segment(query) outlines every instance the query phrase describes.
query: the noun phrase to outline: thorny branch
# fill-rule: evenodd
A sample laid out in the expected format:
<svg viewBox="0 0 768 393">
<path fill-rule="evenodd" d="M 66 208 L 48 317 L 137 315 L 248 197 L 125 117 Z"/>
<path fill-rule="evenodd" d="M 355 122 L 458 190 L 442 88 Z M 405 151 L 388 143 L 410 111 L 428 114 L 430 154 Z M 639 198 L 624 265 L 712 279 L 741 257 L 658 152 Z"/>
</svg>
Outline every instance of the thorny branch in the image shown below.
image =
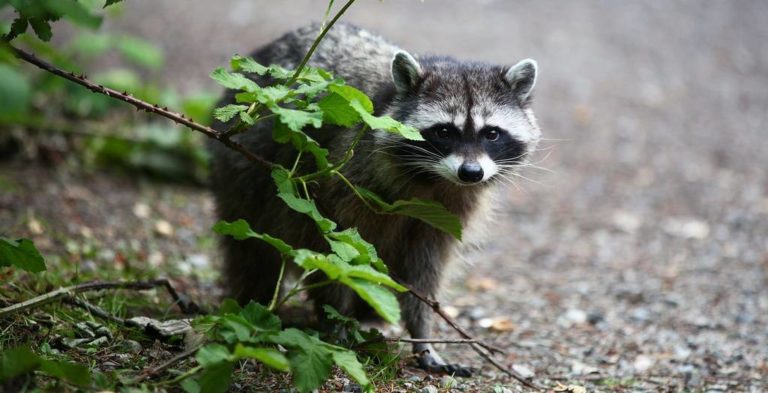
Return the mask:
<svg viewBox="0 0 768 393">
<path fill-rule="evenodd" d="M 540 390 L 540 388 L 518 373 L 502 365 L 491 356 L 495 353 L 505 353 L 498 348 L 475 339 L 463 328 L 454 321 L 440 306 L 439 302 L 430 299 L 426 296 L 417 291 L 411 286 L 402 282 L 398 282 L 402 285 L 407 288 L 409 292 L 419 300 L 427 305 L 444 320 L 456 331 L 462 336 L 475 352 L 498 369 L 521 383 L 525 386 L 536 390 Z"/>
<path fill-rule="evenodd" d="M 99 93 L 130 104 L 141 110 L 153 113 L 167 118 L 179 124 L 204 134 L 209 137 L 217 140 L 241 154 L 251 161 L 269 169 L 277 165 L 251 152 L 241 144 L 229 138 L 229 136 L 214 129 L 196 122 L 183 114 L 172 111 L 167 108 L 141 100 L 125 92 L 118 91 L 93 82 L 81 74 L 77 75 L 59 68 L 41 59 L 30 53 L 7 44 L 8 48 L 13 52 L 15 56 L 41 69 L 83 86 L 95 93 Z"/>
</svg>

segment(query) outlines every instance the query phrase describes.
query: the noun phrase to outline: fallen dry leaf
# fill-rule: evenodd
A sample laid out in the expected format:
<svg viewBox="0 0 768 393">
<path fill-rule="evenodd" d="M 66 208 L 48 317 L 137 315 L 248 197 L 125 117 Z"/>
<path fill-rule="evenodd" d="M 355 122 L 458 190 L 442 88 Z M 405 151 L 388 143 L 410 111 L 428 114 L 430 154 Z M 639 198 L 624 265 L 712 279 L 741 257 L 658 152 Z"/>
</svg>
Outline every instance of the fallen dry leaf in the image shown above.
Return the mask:
<svg viewBox="0 0 768 393">
<path fill-rule="evenodd" d="M 575 393 L 587 393 L 587 389 L 585 387 L 577 385 L 562 385 L 564 384 L 558 382 L 556 387 L 552 390 L 556 392 Z"/>
</svg>

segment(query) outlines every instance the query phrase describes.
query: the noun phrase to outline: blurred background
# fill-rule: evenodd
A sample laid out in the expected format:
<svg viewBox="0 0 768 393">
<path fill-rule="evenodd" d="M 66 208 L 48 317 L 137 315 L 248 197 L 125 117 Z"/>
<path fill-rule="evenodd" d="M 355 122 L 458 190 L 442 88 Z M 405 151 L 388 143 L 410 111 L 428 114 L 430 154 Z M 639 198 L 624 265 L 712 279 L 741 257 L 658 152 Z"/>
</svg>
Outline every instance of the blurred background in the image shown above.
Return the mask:
<svg viewBox="0 0 768 393">
<path fill-rule="evenodd" d="M 503 215 L 483 251 L 469 257 L 472 270 L 461 267 L 446 287 L 445 303 L 476 333 L 510 349 L 506 361 L 525 374 L 555 381 L 576 379 L 606 390 L 708 389 L 712 391 L 761 391 L 768 388 L 768 27 L 768 1 L 533 1 L 359 0 L 342 20 L 374 31 L 414 53 L 443 55 L 510 65 L 529 56 L 541 65 L 534 105 L 545 139 L 534 162 L 547 170 L 531 168 L 505 193 Z M 198 136 L 22 65 L 0 65 L 0 235 L 28 236 L 63 265 L 104 274 L 174 272 L 205 297 L 216 293 L 212 203 L 205 189 L 206 157 Z M 221 89 L 206 75 L 235 53 L 246 54 L 292 29 L 323 18 L 324 1 L 188 0 L 131 0 L 112 11 L 98 31 L 76 29 L 61 23 L 49 47 L 28 39 L 28 47 L 111 86 L 180 110 L 204 122 Z M 457 348 L 447 348 L 449 356 L 477 366 L 481 362 Z M 483 369 L 488 381 L 504 380 L 490 369 Z M 438 335 L 449 335 L 450 330 L 440 325 Z"/>
</svg>

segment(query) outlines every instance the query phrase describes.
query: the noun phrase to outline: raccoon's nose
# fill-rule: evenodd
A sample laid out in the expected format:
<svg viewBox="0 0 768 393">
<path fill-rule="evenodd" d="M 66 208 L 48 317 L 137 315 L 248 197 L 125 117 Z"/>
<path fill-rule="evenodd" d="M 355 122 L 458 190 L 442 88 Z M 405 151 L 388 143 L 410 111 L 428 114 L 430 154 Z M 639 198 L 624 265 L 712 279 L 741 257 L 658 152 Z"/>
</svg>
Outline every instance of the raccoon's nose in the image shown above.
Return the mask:
<svg viewBox="0 0 768 393">
<path fill-rule="evenodd" d="M 483 179 L 484 173 L 482 168 L 480 164 L 476 162 L 464 162 L 459 168 L 458 172 L 458 176 L 460 180 L 470 183 L 474 183 L 478 182 Z"/>
</svg>

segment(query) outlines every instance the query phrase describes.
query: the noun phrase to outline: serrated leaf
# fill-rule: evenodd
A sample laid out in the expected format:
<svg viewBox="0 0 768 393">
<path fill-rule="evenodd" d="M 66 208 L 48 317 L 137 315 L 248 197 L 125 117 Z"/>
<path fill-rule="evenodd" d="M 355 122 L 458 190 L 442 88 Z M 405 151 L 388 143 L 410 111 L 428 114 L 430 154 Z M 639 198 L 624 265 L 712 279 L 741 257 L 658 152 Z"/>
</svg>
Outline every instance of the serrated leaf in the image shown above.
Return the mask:
<svg viewBox="0 0 768 393">
<path fill-rule="evenodd" d="M 328 345 L 315 338 L 297 329 L 291 328 L 282 331 L 273 337 L 271 341 L 291 349 L 288 357 L 293 377 L 294 386 L 301 392 L 310 392 L 321 385 L 329 376 L 333 362 L 332 353 L 325 345 Z"/>
<path fill-rule="evenodd" d="M 254 125 L 255 123 L 255 119 L 245 111 L 239 113 L 240 120 L 249 125 Z"/>
<path fill-rule="evenodd" d="M 213 228 L 214 232 L 219 233 L 217 234 L 231 236 L 237 240 L 243 240 L 249 238 L 256 238 L 266 242 L 283 254 L 289 254 L 293 251 L 293 247 L 292 247 L 280 239 L 271 236 L 267 234 L 260 234 L 253 231 L 245 220 L 241 219 L 231 223 L 223 220 L 216 223 Z"/>
<path fill-rule="evenodd" d="M 41 272 L 46 270 L 44 259 L 36 248 L 31 240 L 27 239 L 12 240 L 6 238 L 0 237 L 0 266 L 15 266 L 23 270 L 34 273 Z"/>
<path fill-rule="evenodd" d="M 237 344 L 233 353 L 236 359 L 253 359 L 263 363 L 272 368 L 282 371 L 287 371 L 290 367 L 288 359 L 283 354 L 276 350 L 271 348 L 255 347 L 246 347 L 241 344 Z"/>
<path fill-rule="evenodd" d="M 294 256 L 294 262 L 306 270 L 317 269 L 323 271 L 329 278 L 334 280 L 339 278 L 342 274 L 343 271 L 341 267 L 336 264 L 326 255 L 304 249 L 298 249 Z"/>
<path fill-rule="evenodd" d="M 36 35 L 42 40 L 47 42 L 51 39 L 52 35 L 51 27 L 48 21 L 41 18 L 33 18 L 29 20 L 29 23 L 32 27 Z"/>
<path fill-rule="evenodd" d="M 350 102 L 350 106 L 359 114 L 361 118 L 371 129 L 378 130 L 383 130 L 400 135 L 407 139 L 420 141 L 424 140 L 419 131 L 412 127 L 403 124 L 395 120 L 388 116 L 375 116 L 371 114 L 366 110 L 365 106 L 356 99 L 354 99 Z"/>
<path fill-rule="evenodd" d="M 35 370 L 40 366 L 41 359 L 28 348 L 24 347 L 17 347 L 19 348 L 8 349 L 0 353 L 0 382 L 4 382 Z"/>
<path fill-rule="evenodd" d="M 355 228 L 349 228 L 339 232 L 332 232 L 327 235 L 330 239 L 334 239 L 354 248 L 358 255 L 353 257 L 350 261 L 354 259 L 354 263 L 374 264 L 380 261 L 375 248 L 372 244 L 363 239 Z M 377 269 L 386 273 L 386 268 L 382 270 L 375 266 Z M 351 252 L 346 255 L 351 257 Z M 344 259 L 345 259 L 343 255 L 338 255 Z"/>
<path fill-rule="evenodd" d="M 76 1 L 44 0 L 45 7 L 56 16 L 54 20 L 59 16 L 65 17 L 74 23 L 79 25 L 93 29 L 97 28 L 101 25 L 102 19 L 100 16 L 92 14 L 84 5 Z"/>
<path fill-rule="evenodd" d="M 322 216 L 313 200 L 300 199 L 291 193 L 280 193 L 278 193 L 278 197 L 284 201 L 290 208 L 296 211 L 307 215 L 315 221 L 322 232 L 326 232 L 334 230 L 336 227 L 336 223 Z"/>
<path fill-rule="evenodd" d="M 91 377 L 88 367 L 78 364 L 63 362 L 42 359 L 39 370 L 50 376 L 62 379 L 79 386 L 89 386 L 91 383 Z"/>
<path fill-rule="evenodd" d="M 108 6 L 116 4 L 121 2 L 124 0 L 106 0 L 106 2 L 104 6 L 104 8 L 108 7 Z"/>
<path fill-rule="evenodd" d="M 120 38 L 117 42 L 117 47 L 123 57 L 136 64 L 153 70 L 162 67 L 164 60 L 163 52 L 155 45 L 147 41 L 134 37 L 126 36 Z"/>
<path fill-rule="evenodd" d="M 284 108 L 276 106 L 269 108 L 280 118 L 280 122 L 287 126 L 291 131 L 300 132 L 306 127 L 310 125 L 315 128 L 320 128 L 322 125 L 323 116 L 321 112 L 314 111 L 310 112 L 301 110 Z"/>
<path fill-rule="evenodd" d="M 227 392 L 231 383 L 231 376 L 233 369 L 233 363 L 229 362 L 223 362 L 205 368 L 199 379 L 200 389 L 200 393 L 222 393 Z"/>
<path fill-rule="evenodd" d="M 385 285 L 400 292 L 404 292 L 408 290 L 387 275 L 374 269 L 368 265 L 352 265 L 344 270 L 344 274 L 348 277 L 359 278 L 378 284 Z"/>
<path fill-rule="evenodd" d="M 238 55 L 236 55 L 231 58 L 230 63 L 231 68 L 235 71 L 242 71 L 250 73 L 254 73 L 258 75 L 265 75 L 269 69 L 255 61 L 252 57 L 245 57 Z"/>
<path fill-rule="evenodd" d="M 229 104 L 214 110 L 214 117 L 223 123 L 227 122 L 239 114 L 248 109 L 248 106 L 242 105 Z"/>
<path fill-rule="evenodd" d="M 221 85 L 229 89 L 238 90 L 245 90 L 251 92 L 261 89 L 255 82 L 249 79 L 242 74 L 238 73 L 231 73 L 222 68 L 216 68 L 210 75 L 210 77 Z"/>
<path fill-rule="evenodd" d="M 360 278 L 352 278 L 342 277 L 340 281 L 351 288 L 383 318 L 390 323 L 398 323 L 401 317 L 399 304 L 396 297 L 391 291 L 380 285 Z"/>
<path fill-rule="evenodd" d="M 436 201 L 426 200 L 415 198 L 407 201 L 399 200 L 393 203 L 388 203 L 371 191 L 361 187 L 356 187 L 359 193 L 368 200 L 375 203 L 382 211 L 382 213 L 403 215 L 415 218 L 425 222 L 433 227 L 449 234 L 460 240 L 462 235 L 462 227 L 461 222 L 457 216 L 447 210 L 443 205 Z"/>
<path fill-rule="evenodd" d="M 332 352 L 332 357 L 335 364 L 344 371 L 362 387 L 365 392 L 372 391 L 373 387 L 368 379 L 362 364 L 358 360 L 354 352 L 347 350 L 336 350 Z"/>
<path fill-rule="evenodd" d="M 267 308 L 263 305 L 252 301 L 241 311 L 240 315 L 255 327 L 262 330 L 279 330 L 281 327 L 281 320 Z"/>
<path fill-rule="evenodd" d="M 350 127 L 359 123 L 363 120 L 357 110 L 351 106 L 351 101 L 357 100 L 365 111 L 369 113 L 373 113 L 373 105 L 371 101 L 365 93 L 353 87 L 344 85 L 331 85 L 329 88 L 330 94 L 323 98 L 318 103 L 323 112 L 325 121 L 334 124 L 346 127 Z"/>
<path fill-rule="evenodd" d="M 11 25 L 10 31 L 8 33 L 3 39 L 11 40 L 24 33 L 27 29 L 29 23 L 28 19 L 22 16 L 17 16 L 14 20 Z"/>
<path fill-rule="evenodd" d="M 196 353 L 195 357 L 199 364 L 204 367 L 207 367 L 222 363 L 230 360 L 232 356 L 229 350 L 225 346 L 215 343 L 204 345 Z"/>
<path fill-rule="evenodd" d="M 295 195 L 295 191 L 293 183 L 290 179 L 290 172 L 284 168 L 277 167 L 272 170 L 271 175 L 277 187 L 279 193 L 284 193 L 288 194 Z"/>
</svg>

